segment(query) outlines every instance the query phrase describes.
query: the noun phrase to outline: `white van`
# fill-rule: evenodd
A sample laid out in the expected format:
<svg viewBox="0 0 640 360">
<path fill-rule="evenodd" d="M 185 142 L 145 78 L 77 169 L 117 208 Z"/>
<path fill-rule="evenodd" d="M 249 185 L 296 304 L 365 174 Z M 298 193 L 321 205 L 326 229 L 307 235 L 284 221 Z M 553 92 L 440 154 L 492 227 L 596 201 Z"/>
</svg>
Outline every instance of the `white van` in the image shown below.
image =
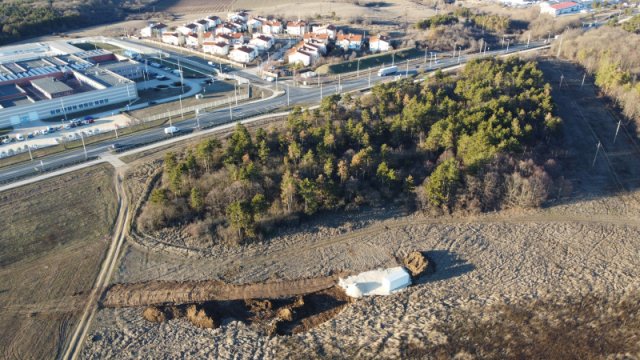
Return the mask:
<svg viewBox="0 0 640 360">
<path fill-rule="evenodd" d="M 170 126 L 164 129 L 164 133 L 167 135 L 172 135 L 179 132 L 181 130 L 177 127 L 173 126 Z"/>
</svg>

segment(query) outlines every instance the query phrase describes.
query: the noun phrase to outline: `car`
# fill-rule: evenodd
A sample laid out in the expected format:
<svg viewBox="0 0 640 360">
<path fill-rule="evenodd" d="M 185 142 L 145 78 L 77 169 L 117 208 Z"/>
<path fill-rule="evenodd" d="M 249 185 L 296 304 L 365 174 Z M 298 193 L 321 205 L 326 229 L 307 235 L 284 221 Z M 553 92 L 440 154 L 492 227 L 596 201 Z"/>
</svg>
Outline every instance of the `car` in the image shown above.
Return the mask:
<svg viewBox="0 0 640 360">
<path fill-rule="evenodd" d="M 85 115 L 84 120 L 87 124 L 91 124 L 95 122 L 95 117 L 91 116 L 86 116 Z"/>
<path fill-rule="evenodd" d="M 30 139 L 34 138 L 34 133 L 30 132 L 27 134 L 27 138 Z"/>
<path fill-rule="evenodd" d="M 163 70 L 167 71 L 171 71 L 172 69 L 169 67 L 164 67 Z"/>
<path fill-rule="evenodd" d="M 158 103 L 155 101 L 149 101 L 148 104 L 150 105 L 154 105 Z"/>
<path fill-rule="evenodd" d="M 177 133 L 181 131 L 180 130 L 178 127 L 174 126 L 170 126 L 164 129 L 164 133 L 167 135 L 172 135 Z"/>
<path fill-rule="evenodd" d="M 1 140 L 2 144 L 7 144 L 11 142 L 13 140 L 9 137 L 6 137 Z"/>
<path fill-rule="evenodd" d="M 19 133 L 18 135 L 17 133 L 15 139 L 18 141 L 23 141 L 25 140 L 25 136 L 24 135 Z"/>
<path fill-rule="evenodd" d="M 68 124 L 64 124 L 63 127 L 64 130 L 68 130 L 76 126 L 71 126 L 74 125 L 70 123 Z"/>
</svg>

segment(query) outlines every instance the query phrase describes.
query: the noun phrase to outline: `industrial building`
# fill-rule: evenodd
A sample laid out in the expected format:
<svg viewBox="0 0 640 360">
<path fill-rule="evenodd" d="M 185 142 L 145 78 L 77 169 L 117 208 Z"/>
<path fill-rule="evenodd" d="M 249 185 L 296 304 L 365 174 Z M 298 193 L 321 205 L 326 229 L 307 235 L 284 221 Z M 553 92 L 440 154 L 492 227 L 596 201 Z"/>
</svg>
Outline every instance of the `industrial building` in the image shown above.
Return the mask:
<svg viewBox="0 0 640 360">
<path fill-rule="evenodd" d="M 135 82 L 131 80 L 142 76 L 143 66 L 135 61 L 122 58 L 108 51 L 101 49 L 86 51 L 64 41 L 56 41 L 13 46 L 0 47 L 0 128 L 12 126 L 27 122 L 51 118 L 63 118 L 72 117 L 74 113 L 96 109 L 111 104 L 118 104 L 136 99 L 138 95 Z"/>
</svg>

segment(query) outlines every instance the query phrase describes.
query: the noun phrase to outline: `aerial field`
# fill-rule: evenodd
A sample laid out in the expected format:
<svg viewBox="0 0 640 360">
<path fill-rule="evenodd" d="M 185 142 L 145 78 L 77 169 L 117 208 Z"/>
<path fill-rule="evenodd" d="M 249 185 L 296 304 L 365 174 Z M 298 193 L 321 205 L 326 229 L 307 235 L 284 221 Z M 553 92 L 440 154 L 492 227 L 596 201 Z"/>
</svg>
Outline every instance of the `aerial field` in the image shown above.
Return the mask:
<svg viewBox="0 0 640 360">
<path fill-rule="evenodd" d="M 0 193 L 0 302 L 0 359 L 40 359 L 57 357 L 63 349 L 67 338 L 73 330 L 77 315 L 83 308 L 110 240 L 110 232 L 117 210 L 117 201 L 113 183 L 113 172 L 109 165 L 100 165 Z"/>
</svg>

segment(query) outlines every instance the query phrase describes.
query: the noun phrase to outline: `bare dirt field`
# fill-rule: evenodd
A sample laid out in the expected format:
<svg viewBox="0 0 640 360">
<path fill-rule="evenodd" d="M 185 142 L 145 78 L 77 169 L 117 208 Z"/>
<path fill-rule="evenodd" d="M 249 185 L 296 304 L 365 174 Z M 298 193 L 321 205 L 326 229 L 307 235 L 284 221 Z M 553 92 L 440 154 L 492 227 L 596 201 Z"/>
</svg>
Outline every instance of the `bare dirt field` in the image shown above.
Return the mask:
<svg viewBox="0 0 640 360">
<path fill-rule="evenodd" d="M 31 359 L 54 358 L 62 349 L 91 288 L 109 240 L 109 235 L 116 212 L 116 199 L 113 183 L 113 173 L 109 165 L 102 165 L 0 193 L 0 290 L 0 357 L 6 359 Z"/>
<path fill-rule="evenodd" d="M 432 217 L 419 213 L 406 214 L 400 208 L 328 215 L 279 232 L 265 243 L 235 248 L 218 248 L 186 257 L 169 251 L 159 252 L 140 245 L 129 245 L 113 281 L 119 283 L 150 281 L 218 280 L 239 284 L 328 276 L 341 272 L 356 272 L 398 264 L 398 259 L 415 249 L 424 252 L 432 264 L 432 272 L 408 289 L 392 296 L 358 299 L 306 331 L 287 336 L 267 336 L 254 323 L 237 318 L 226 318 L 214 329 L 199 329 L 182 318 L 155 324 L 141 318 L 142 308 L 100 310 L 82 354 L 84 358 L 181 357 L 206 358 L 427 358 L 599 358 L 617 354 L 640 355 L 637 339 L 640 334 L 635 318 L 640 271 L 636 261 L 640 250 L 639 155 L 634 137 L 621 135 L 613 142 L 617 122 L 594 91 L 589 79 L 581 88 L 582 71 L 567 63 L 545 60 L 540 64 L 552 85 L 559 112 L 565 123 L 563 139 L 568 152 L 558 155 L 561 172 L 574 183 L 571 197 L 536 210 L 514 210 L 474 216 L 463 215 Z M 594 165 L 597 141 L 602 144 Z M 558 76 L 564 75 L 561 88 Z"/>
</svg>

